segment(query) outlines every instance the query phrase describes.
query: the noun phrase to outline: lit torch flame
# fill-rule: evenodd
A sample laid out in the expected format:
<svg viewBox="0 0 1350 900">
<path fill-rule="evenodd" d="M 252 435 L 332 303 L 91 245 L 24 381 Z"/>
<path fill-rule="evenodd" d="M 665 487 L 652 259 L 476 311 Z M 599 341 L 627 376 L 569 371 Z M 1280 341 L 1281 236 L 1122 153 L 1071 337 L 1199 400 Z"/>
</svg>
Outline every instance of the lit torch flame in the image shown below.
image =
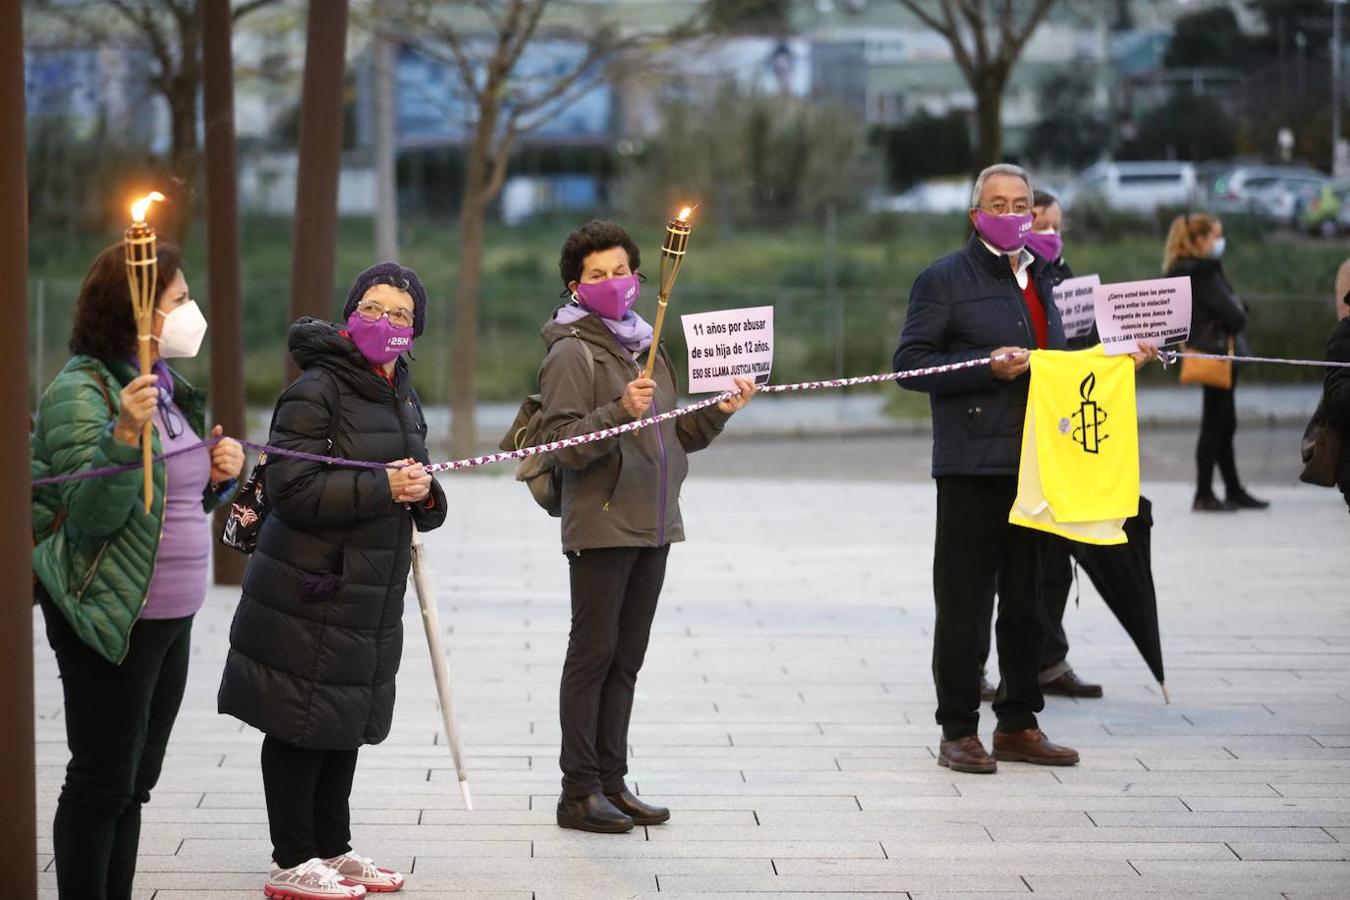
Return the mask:
<svg viewBox="0 0 1350 900">
<path fill-rule="evenodd" d="M 677 219 L 681 222 L 685 222 L 694 210 L 690 207 L 685 207 L 678 213 Z"/>
<path fill-rule="evenodd" d="M 133 222 L 137 224 L 144 223 L 147 212 L 152 202 L 160 201 L 164 201 L 165 197 L 160 193 L 156 191 L 152 191 L 144 197 L 134 202 L 131 206 L 131 211 Z"/>
</svg>

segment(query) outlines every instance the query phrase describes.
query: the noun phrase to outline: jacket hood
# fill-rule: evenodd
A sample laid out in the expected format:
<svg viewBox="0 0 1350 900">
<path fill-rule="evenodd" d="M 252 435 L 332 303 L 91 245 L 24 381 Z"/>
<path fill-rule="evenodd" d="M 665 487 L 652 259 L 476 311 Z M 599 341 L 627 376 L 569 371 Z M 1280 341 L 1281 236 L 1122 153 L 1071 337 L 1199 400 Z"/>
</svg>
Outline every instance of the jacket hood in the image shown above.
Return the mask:
<svg viewBox="0 0 1350 900">
<path fill-rule="evenodd" d="M 349 337 L 342 334 L 342 326 L 325 320 L 303 317 L 292 323 L 288 332 L 288 348 L 296 364 L 302 371 L 316 367 L 326 369 L 363 394 L 370 395 L 372 391 L 387 396 L 388 385 L 374 370 Z M 409 371 L 406 359 L 401 356 L 396 363 L 394 378 L 400 390 L 407 384 Z"/>
</svg>

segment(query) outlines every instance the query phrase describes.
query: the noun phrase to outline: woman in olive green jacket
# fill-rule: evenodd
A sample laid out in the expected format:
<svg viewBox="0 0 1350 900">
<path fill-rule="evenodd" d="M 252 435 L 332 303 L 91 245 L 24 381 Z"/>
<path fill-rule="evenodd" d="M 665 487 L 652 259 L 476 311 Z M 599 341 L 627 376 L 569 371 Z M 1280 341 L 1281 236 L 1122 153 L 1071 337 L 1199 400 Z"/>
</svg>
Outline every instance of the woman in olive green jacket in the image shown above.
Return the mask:
<svg viewBox="0 0 1350 900">
<path fill-rule="evenodd" d="M 130 464 L 133 470 L 41 487 L 34 496 L 34 566 L 47 633 L 61 673 L 68 744 L 72 754 L 58 804 L 53 833 L 59 891 L 62 898 L 123 898 L 131 896 L 140 826 L 140 811 L 158 778 L 165 749 L 185 688 L 192 618 L 205 600 L 210 543 L 209 513 L 231 493 L 245 458 L 238 442 L 223 438 L 211 448 L 175 455 L 154 465 L 152 509 L 145 511 L 140 463 L 143 426 L 151 422 L 155 457 L 198 445 L 205 434 L 205 397 L 168 367 L 164 358 L 195 356 L 205 331 L 205 319 L 189 296 L 176 247 L 160 244 L 152 348 L 154 374 L 141 376 L 136 364 L 137 338 L 120 243 L 100 253 L 81 287 L 70 342 L 74 356 L 42 396 L 32 438 L 34 477 L 71 475 Z"/>
<path fill-rule="evenodd" d="M 560 827 L 603 833 L 618 833 L 668 820 L 669 810 L 641 801 L 626 787 L 628 732 L 637 676 L 642 666 L 672 544 L 685 539 L 678 499 L 688 471 L 688 454 L 706 448 L 757 391 L 754 382 L 737 377 L 739 392 L 703 410 L 616 438 L 561 450 L 552 454 L 561 471 L 562 543 L 569 562 L 572 622 L 560 689 L 562 791 L 555 816 Z M 639 294 L 640 249 L 625 230 L 609 222 L 592 221 L 568 236 L 560 256 L 560 276 L 574 302 L 556 309 L 541 333 L 549 349 L 540 371 L 543 441 L 556 441 L 673 410 L 679 395 L 674 365 L 660 344 L 651 378 L 641 376 L 655 335 L 634 308 Z"/>
</svg>

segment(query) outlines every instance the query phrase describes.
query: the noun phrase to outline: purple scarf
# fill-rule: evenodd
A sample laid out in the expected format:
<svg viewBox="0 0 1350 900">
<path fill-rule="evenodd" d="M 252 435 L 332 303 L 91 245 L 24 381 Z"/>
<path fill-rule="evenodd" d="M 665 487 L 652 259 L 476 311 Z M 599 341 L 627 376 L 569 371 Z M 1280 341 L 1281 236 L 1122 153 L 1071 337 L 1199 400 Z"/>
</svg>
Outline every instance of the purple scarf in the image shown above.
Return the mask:
<svg viewBox="0 0 1350 900">
<path fill-rule="evenodd" d="M 157 386 L 160 390 L 161 403 L 172 402 L 174 397 L 174 381 L 172 372 L 166 361 L 161 358 L 152 364 L 151 373 L 158 376 Z M 128 357 L 127 361 L 131 366 L 136 376 L 139 377 L 140 371 L 140 360 L 135 357 Z"/>
<path fill-rule="evenodd" d="M 635 311 L 631 311 L 622 319 L 618 321 L 595 315 L 611 332 L 618 341 L 628 352 L 636 354 L 651 346 L 653 335 L 653 328 Z M 593 314 L 574 302 L 560 308 L 555 315 L 555 321 L 561 324 L 570 324 Z"/>
</svg>

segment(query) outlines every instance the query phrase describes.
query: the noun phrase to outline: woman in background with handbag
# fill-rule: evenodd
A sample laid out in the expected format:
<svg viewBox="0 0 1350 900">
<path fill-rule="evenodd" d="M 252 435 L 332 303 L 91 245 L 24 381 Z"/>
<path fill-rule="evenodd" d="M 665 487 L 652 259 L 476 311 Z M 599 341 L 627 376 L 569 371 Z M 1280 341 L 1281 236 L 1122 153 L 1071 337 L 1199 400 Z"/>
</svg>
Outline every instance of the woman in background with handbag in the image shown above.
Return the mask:
<svg viewBox="0 0 1350 900">
<path fill-rule="evenodd" d="M 1188 348 L 1200 353 L 1230 355 L 1247 353 L 1244 333 L 1248 316 L 1223 273 L 1221 259 L 1226 245 L 1221 221 L 1212 215 L 1196 213 L 1177 216 L 1170 226 L 1162 266 L 1167 277 L 1190 277 L 1192 292 L 1192 319 Z M 1197 483 L 1193 506 L 1194 511 L 1217 512 L 1267 508 L 1269 503 L 1251 496 L 1240 483 L 1235 460 L 1234 437 L 1237 427 L 1235 407 L 1236 367 L 1229 361 L 1182 358 L 1181 382 L 1203 385 L 1203 410 L 1196 451 Z M 1217 464 L 1225 484 L 1225 498 L 1220 500 L 1213 491 L 1213 471 Z"/>
</svg>

